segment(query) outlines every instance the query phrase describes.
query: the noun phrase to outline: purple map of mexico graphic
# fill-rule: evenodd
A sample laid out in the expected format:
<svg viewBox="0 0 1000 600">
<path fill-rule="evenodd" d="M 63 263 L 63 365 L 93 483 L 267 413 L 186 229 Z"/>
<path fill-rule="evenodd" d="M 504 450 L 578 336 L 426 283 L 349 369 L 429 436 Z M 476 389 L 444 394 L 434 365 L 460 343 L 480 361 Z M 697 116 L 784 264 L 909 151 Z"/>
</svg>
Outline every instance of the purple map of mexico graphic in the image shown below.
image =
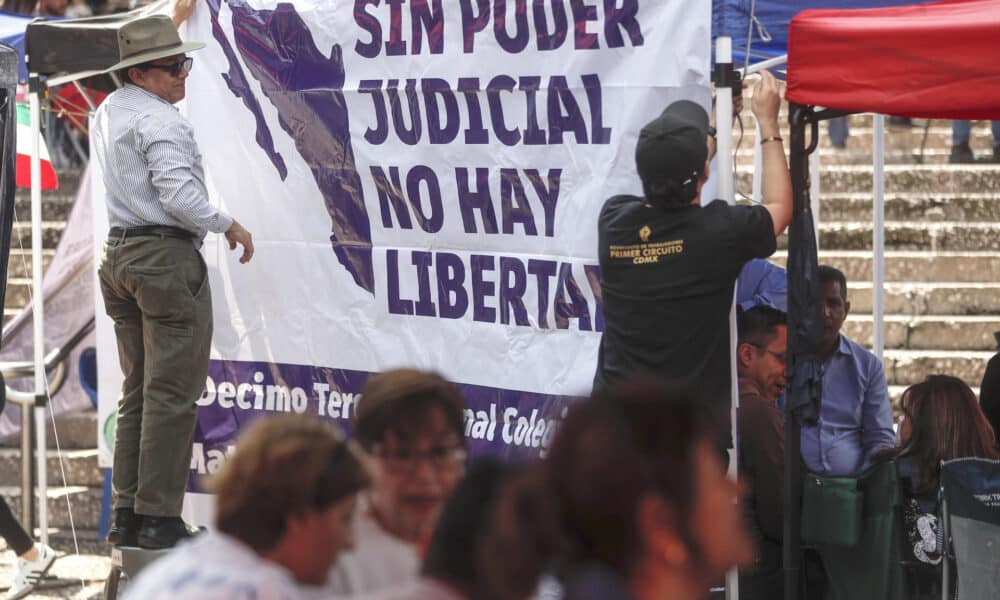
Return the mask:
<svg viewBox="0 0 1000 600">
<path fill-rule="evenodd" d="M 351 275 L 357 285 L 374 294 L 371 230 L 364 202 L 362 183 L 356 168 L 350 137 L 348 108 L 342 90 L 345 78 L 341 47 L 334 44 L 328 57 L 316 46 L 310 31 L 291 4 L 281 3 L 273 10 L 256 10 L 239 0 L 227 0 L 233 14 L 234 42 L 245 64 L 279 114 L 279 124 L 294 141 L 298 153 L 310 168 L 332 220 L 332 247 L 338 259 Z M 287 174 L 283 158 L 274 150 L 272 137 L 238 60 L 218 21 L 220 6 L 218 0 L 209 0 L 214 38 L 219 42 L 230 66 L 229 73 L 223 76 L 231 90 L 254 115 L 257 127 L 256 140 L 284 180 Z"/>
</svg>

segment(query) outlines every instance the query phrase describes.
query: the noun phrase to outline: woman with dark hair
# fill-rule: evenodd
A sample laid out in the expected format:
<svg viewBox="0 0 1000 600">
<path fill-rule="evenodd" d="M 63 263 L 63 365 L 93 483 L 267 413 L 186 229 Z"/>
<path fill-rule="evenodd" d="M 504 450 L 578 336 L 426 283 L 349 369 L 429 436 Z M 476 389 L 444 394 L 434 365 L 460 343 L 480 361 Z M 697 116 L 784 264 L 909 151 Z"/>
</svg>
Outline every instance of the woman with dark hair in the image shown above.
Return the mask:
<svg viewBox="0 0 1000 600">
<path fill-rule="evenodd" d="M 930 375 L 921 383 L 911 386 L 904 391 L 900 404 L 902 419 L 899 430 L 901 442 L 897 448 L 883 452 L 880 456 L 896 459 L 905 498 L 904 519 L 913 559 L 927 568 L 916 569 L 915 580 L 921 591 L 928 591 L 940 577 L 935 567 L 941 561 L 943 544 L 937 518 L 938 511 L 938 491 L 941 462 L 959 458 L 977 457 L 996 460 L 1000 458 L 993 429 L 985 417 L 971 388 L 960 379 L 946 375 Z"/>
<path fill-rule="evenodd" d="M 565 600 L 620 598 L 634 600 L 702 598 L 730 567 L 747 564 L 752 558 L 752 546 L 735 500 L 739 488 L 727 478 L 717 452 L 718 437 L 699 397 L 689 388 L 671 386 L 649 379 L 634 381 L 607 391 L 574 407 L 558 433 L 547 456 L 530 478 L 511 486 L 499 504 L 494 525 L 495 531 L 487 547 L 488 575 L 499 597 L 518 600 L 531 596 L 544 572 L 562 580 Z"/>
</svg>

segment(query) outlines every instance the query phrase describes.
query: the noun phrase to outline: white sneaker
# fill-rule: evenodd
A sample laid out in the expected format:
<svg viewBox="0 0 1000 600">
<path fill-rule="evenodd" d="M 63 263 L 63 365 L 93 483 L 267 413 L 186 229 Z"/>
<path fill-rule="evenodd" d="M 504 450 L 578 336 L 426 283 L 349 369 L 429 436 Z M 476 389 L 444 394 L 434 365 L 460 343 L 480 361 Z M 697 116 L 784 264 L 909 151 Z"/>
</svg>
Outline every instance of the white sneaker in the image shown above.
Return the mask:
<svg viewBox="0 0 1000 600">
<path fill-rule="evenodd" d="M 14 579 L 3 600 L 15 600 L 26 597 L 34 591 L 36 586 L 48 571 L 56 559 L 55 551 L 46 544 L 37 543 L 38 557 L 32 561 L 19 558 Z"/>
</svg>

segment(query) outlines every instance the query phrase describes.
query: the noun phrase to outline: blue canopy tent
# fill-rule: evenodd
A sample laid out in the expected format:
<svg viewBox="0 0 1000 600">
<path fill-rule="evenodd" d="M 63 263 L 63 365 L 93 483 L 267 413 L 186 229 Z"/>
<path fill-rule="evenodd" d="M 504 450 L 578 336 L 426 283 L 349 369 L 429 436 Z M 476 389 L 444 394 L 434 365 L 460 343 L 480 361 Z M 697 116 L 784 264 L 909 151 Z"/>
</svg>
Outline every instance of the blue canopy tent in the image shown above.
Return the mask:
<svg viewBox="0 0 1000 600">
<path fill-rule="evenodd" d="M 749 44 L 750 64 L 787 55 L 788 27 L 792 18 L 803 10 L 817 8 L 835 8 L 840 9 L 885 7 L 915 4 L 915 0 L 713 0 L 712 33 L 713 40 L 723 35 L 733 39 L 733 63 L 738 66 L 746 63 L 747 49 Z M 748 31 L 750 36 L 748 45 Z"/>
<path fill-rule="evenodd" d="M 18 59 L 18 80 L 23 82 L 27 80 L 27 69 L 25 61 L 25 31 L 28 23 L 32 21 L 34 17 L 2 11 L 0 11 L 0 42 L 9 46 L 17 51 Z"/>
</svg>

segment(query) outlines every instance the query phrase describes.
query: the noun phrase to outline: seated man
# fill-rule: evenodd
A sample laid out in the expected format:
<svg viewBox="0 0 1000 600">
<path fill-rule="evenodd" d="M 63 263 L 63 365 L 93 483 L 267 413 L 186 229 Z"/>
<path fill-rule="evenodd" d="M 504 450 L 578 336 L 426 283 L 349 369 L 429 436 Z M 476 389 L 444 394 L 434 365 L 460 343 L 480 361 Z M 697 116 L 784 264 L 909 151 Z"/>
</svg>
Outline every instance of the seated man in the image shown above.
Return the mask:
<svg viewBox="0 0 1000 600">
<path fill-rule="evenodd" d="M 783 598 L 783 575 L 782 570 L 784 430 L 781 410 L 777 407 L 777 399 L 784 391 L 786 366 L 787 330 L 785 313 L 767 306 L 756 306 L 740 313 L 738 319 L 738 340 L 737 359 L 740 399 L 738 412 L 739 436 L 739 478 L 747 482 L 748 490 L 745 500 L 749 529 L 757 540 L 757 552 L 753 566 L 742 571 L 740 582 L 741 597 L 748 599 Z"/>
<path fill-rule="evenodd" d="M 368 486 L 369 479 L 360 451 L 344 441 L 338 429 L 313 417 L 286 415 L 259 419 L 239 439 L 237 448 L 212 484 L 217 495 L 216 531 L 197 536 L 142 572 L 129 589 L 129 597 L 147 599 L 197 598 L 201 600 L 244 598 L 291 600 L 319 592 L 339 551 L 350 547 L 353 537 L 351 518 L 359 491 Z"/>
<path fill-rule="evenodd" d="M 850 304 L 847 300 L 846 279 L 842 271 L 821 264 L 818 269 L 820 296 L 823 303 L 824 328 L 819 359 L 823 362 L 822 402 L 819 423 L 815 426 L 801 428 L 801 454 L 806 467 L 814 473 L 830 476 L 854 477 L 871 464 L 872 455 L 880 448 L 894 446 L 892 410 L 882 363 L 876 356 L 839 332 L 850 310 Z"/>
<path fill-rule="evenodd" d="M 344 596 L 366 594 L 415 579 L 419 574 L 421 555 L 420 548 L 429 541 L 442 507 L 464 474 L 465 452 L 463 400 L 456 387 L 437 375 L 413 370 L 396 370 L 373 376 L 364 386 L 353 424 L 354 436 L 371 459 L 373 484 L 355 518 L 356 547 L 340 559 L 331 575 L 331 593 Z"/>
</svg>

